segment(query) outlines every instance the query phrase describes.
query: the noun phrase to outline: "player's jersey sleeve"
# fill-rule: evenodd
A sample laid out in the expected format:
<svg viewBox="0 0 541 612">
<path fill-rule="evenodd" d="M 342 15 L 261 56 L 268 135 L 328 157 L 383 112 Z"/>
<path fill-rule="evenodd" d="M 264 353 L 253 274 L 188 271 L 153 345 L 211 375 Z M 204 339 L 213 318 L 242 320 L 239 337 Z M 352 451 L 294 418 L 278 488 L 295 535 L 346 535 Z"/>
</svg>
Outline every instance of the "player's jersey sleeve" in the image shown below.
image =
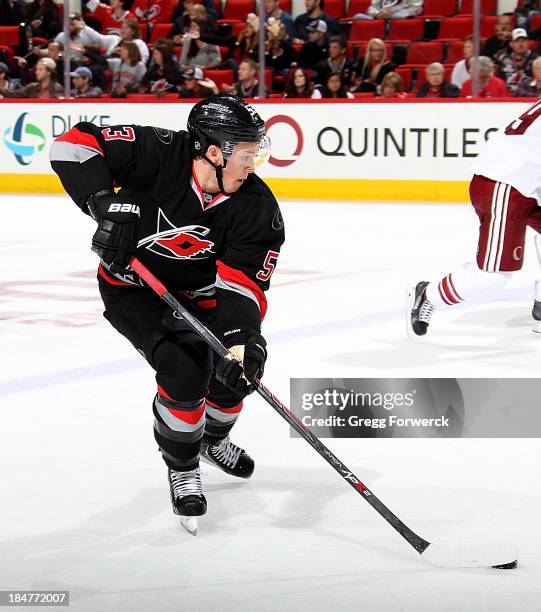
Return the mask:
<svg viewBox="0 0 541 612">
<path fill-rule="evenodd" d="M 81 122 L 55 140 L 50 148 L 50 159 L 52 168 L 58 175 L 66 191 L 83 211 L 87 213 L 86 204 L 89 196 L 104 189 L 111 189 L 115 186 L 143 190 L 154 182 L 160 166 L 161 148 L 153 128 L 128 125 L 101 127 L 85 122 Z"/>
<path fill-rule="evenodd" d="M 237 330 L 255 329 L 259 331 L 267 310 L 267 301 L 265 293 L 269 288 L 271 277 L 274 271 L 285 236 L 283 220 L 277 203 L 270 191 L 261 198 L 244 198 L 242 202 L 237 203 L 237 209 L 232 217 L 227 239 L 223 252 L 218 254 L 216 283 L 218 332 L 227 340 L 227 335 Z"/>
</svg>

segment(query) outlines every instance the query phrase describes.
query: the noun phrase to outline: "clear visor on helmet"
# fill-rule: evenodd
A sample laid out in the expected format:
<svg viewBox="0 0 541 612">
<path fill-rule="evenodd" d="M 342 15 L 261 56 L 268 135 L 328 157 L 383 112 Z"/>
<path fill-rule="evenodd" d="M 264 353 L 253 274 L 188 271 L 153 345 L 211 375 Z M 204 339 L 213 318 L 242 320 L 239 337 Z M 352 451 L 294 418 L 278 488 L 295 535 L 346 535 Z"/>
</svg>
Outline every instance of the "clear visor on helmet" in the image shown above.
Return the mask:
<svg viewBox="0 0 541 612">
<path fill-rule="evenodd" d="M 270 156 L 270 148 L 271 144 L 269 136 L 263 136 L 258 143 L 225 143 L 222 148 L 222 152 L 228 163 L 231 163 L 243 167 L 248 167 L 259 168 L 267 161 Z"/>
</svg>

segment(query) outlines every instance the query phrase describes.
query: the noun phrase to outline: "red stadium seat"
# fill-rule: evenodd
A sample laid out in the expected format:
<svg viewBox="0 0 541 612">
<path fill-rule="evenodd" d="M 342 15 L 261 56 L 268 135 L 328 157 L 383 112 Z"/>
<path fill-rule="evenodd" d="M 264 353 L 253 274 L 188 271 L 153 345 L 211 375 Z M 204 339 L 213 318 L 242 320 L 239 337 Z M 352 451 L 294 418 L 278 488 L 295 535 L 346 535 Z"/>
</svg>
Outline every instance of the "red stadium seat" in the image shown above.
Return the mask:
<svg viewBox="0 0 541 612">
<path fill-rule="evenodd" d="M 368 40 L 372 38 L 384 38 L 385 22 L 384 20 L 365 20 L 360 19 L 353 21 L 349 38 L 352 40 Z"/>
<path fill-rule="evenodd" d="M 541 27 L 541 14 L 535 14 L 537 15 L 533 15 L 530 22 L 529 29 L 531 31 L 535 30 Z"/>
<path fill-rule="evenodd" d="M 248 13 L 255 12 L 255 5 L 254 0 L 226 0 L 223 15 L 223 21 L 233 21 L 235 20 L 244 21 Z"/>
<path fill-rule="evenodd" d="M 461 40 L 454 40 L 456 41 L 451 41 L 447 49 L 446 63 L 454 64 L 463 59 L 464 59 L 464 52 L 463 54 L 464 42 Z"/>
<path fill-rule="evenodd" d="M 399 67 L 394 71 L 401 76 L 403 81 L 403 88 L 405 92 L 411 89 L 412 81 L 412 72 L 410 68 Z"/>
<path fill-rule="evenodd" d="M 16 46 L 20 44 L 19 30 L 19 26 L 0 26 L 0 45 L 12 46 Z"/>
<path fill-rule="evenodd" d="M 442 17 L 456 14 L 457 10 L 457 0 L 425 0 L 423 8 L 423 17 Z"/>
<path fill-rule="evenodd" d="M 480 11 L 481 15 L 492 14 L 497 14 L 497 0 L 480 0 Z M 473 8 L 474 0 L 462 0 L 460 10 L 460 14 L 473 14 Z"/>
<path fill-rule="evenodd" d="M 231 30 L 231 35 L 234 36 L 238 36 L 245 26 L 245 22 L 244 21 L 242 22 L 239 21 L 232 23 Z"/>
<path fill-rule="evenodd" d="M 424 19 L 393 19 L 390 28 L 387 38 L 389 40 L 399 40 L 414 41 L 423 37 L 424 25 Z"/>
<path fill-rule="evenodd" d="M 173 23 L 156 23 L 152 28 L 149 43 L 153 45 L 157 40 L 163 38 L 167 38 L 173 26 Z"/>
<path fill-rule="evenodd" d="M 331 16 L 332 18 L 337 19 L 344 17 L 345 13 L 345 7 L 344 0 L 325 0 L 324 8 L 324 12 Z"/>
<path fill-rule="evenodd" d="M 432 41 L 430 42 L 414 42 L 409 45 L 406 60 L 406 64 L 419 65 L 427 65 L 433 62 L 441 62 L 442 60 L 443 51 L 442 44 L 438 41 Z"/>
<path fill-rule="evenodd" d="M 204 71 L 204 77 L 213 80 L 216 84 L 219 90 L 221 91 L 221 85 L 225 83 L 230 85 L 233 84 L 234 79 L 233 70 L 216 70 L 210 69 Z"/>
<path fill-rule="evenodd" d="M 371 3 L 371 0 L 350 0 L 347 15 L 347 17 L 352 17 L 358 13 L 362 13 L 366 14 L 369 7 Z"/>
<path fill-rule="evenodd" d="M 148 40 L 148 24 L 146 23 L 139 23 L 139 26 L 141 34 L 141 38 L 144 42 Z"/>
<path fill-rule="evenodd" d="M 441 39 L 453 39 L 462 38 L 473 33 L 473 18 L 468 16 L 463 16 L 459 17 L 449 17 L 442 19 L 438 36 Z"/>
</svg>

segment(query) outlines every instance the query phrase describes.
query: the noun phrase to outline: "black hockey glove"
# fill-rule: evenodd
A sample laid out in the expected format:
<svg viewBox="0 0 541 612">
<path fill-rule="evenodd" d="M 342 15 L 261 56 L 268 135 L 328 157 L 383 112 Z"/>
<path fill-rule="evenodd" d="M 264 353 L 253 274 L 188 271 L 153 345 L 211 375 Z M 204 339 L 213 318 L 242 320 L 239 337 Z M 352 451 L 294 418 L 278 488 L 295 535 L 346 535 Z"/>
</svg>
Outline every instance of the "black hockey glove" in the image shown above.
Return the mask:
<svg viewBox="0 0 541 612">
<path fill-rule="evenodd" d="M 114 272 L 121 272 L 125 270 L 137 246 L 137 222 L 140 217 L 140 208 L 134 199 L 120 195 L 116 195 L 113 191 L 103 190 L 91 196 L 87 203 L 89 212 L 93 219 L 97 221 L 98 226 L 92 238 L 92 249 L 109 267 Z"/>
<path fill-rule="evenodd" d="M 262 335 L 252 329 L 247 331 L 239 331 L 226 337 L 226 341 L 233 358 L 221 358 L 216 365 L 215 376 L 219 382 L 240 394 L 245 395 L 254 392 L 254 387 L 249 383 L 262 377 L 267 356 L 266 342 Z"/>
</svg>

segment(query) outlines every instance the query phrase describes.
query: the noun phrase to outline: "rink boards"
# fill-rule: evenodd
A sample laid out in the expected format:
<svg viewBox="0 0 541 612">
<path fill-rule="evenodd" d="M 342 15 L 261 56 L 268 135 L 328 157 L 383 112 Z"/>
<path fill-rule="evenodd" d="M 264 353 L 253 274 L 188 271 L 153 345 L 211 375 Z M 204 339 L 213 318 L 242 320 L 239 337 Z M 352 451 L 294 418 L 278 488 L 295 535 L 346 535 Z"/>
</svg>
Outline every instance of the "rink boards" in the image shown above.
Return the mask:
<svg viewBox="0 0 541 612">
<path fill-rule="evenodd" d="M 337 200 L 461 202 L 467 200 L 471 161 L 494 132 L 507 125 L 528 108 L 533 101 L 517 100 L 476 102 L 469 100 L 442 102 L 431 100 L 412 100 L 398 102 L 345 100 L 336 102 L 316 101 L 278 103 L 271 101 L 253 103 L 265 121 L 272 145 L 270 158 L 257 171 L 269 184 L 279 198 Z M 153 102 L 98 101 L 94 102 L 54 101 L 3 101 L 0 116 L 0 193 L 62 193 L 62 188 L 48 161 L 48 151 L 52 141 L 80 121 L 90 121 L 102 127 L 129 123 L 173 129 L 184 128 L 192 102 L 178 102 L 176 98 Z"/>
</svg>

